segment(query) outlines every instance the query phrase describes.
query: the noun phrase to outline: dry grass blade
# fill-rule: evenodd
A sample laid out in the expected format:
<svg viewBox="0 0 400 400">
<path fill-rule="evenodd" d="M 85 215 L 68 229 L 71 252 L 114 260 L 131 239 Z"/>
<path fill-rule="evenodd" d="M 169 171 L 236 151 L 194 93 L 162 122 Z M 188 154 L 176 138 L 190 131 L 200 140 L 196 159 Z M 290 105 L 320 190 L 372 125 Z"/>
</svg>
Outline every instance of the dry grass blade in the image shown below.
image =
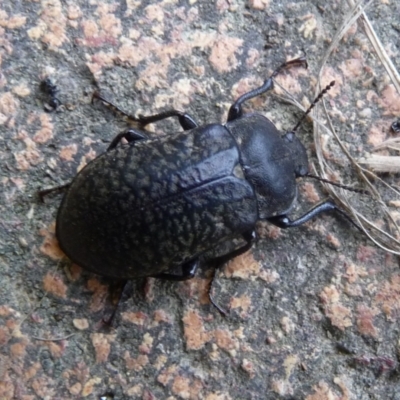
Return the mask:
<svg viewBox="0 0 400 400">
<path fill-rule="evenodd" d="M 365 168 L 353 158 L 338 136 L 329 117 L 324 101 L 322 101 L 324 115 L 328 120 L 329 132 L 334 137 L 340 148 L 350 162 L 360 179 L 369 189 L 373 195 L 374 207 L 374 211 L 379 209 L 384 216 L 389 222 L 389 226 L 390 232 L 386 232 L 363 215 L 360 214 L 355 207 L 350 204 L 348 196 L 343 190 L 339 191 L 332 187 L 326 187 L 330 194 L 359 224 L 372 241 L 385 250 L 395 254 L 400 254 L 400 243 L 397 239 L 400 235 L 400 230 L 385 203 L 382 199 L 376 187 L 377 182 L 392 190 L 397 194 L 399 193 L 375 174 Z M 364 2 L 364 0 L 354 5 L 354 1 L 349 0 L 352 6 L 351 10 L 346 17 L 344 22 L 335 35 L 321 63 L 319 73 L 319 82 L 321 79 L 323 69 L 333 50 L 337 48 L 341 39 L 350 27 L 363 15 L 364 21 L 368 21 L 368 27 L 367 34 L 371 37 L 370 39 L 386 68 L 392 71 L 391 76 L 395 81 L 399 82 L 396 77 L 396 73 L 393 73 L 390 62 L 387 62 L 388 58 L 370 24 L 364 12 L 365 8 L 370 5 L 372 1 Z M 329 166 L 324 156 L 323 147 L 323 140 L 320 124 L 314 122 L 314 138 L 316 147 L 316 151 L 322 176 L 334 173 Z M 376 166 L 375 171 L 379 172 L 379 168 Z M 314 114 L 317 115 L 318 111 L 317 109 Z M 320 91 L 318 84 L 317 91 Z M 363 164 L 366 166 L 370 164 Z"/>
<path fill-rule="evenodd" d="M 384 181 L 371 170 L 366 168 L 369 164 L 361 164 L 356 160 L 352 156 L 337 134 L 329 117 L 329 116 L 323 99 L 312 115 L 314 128 L 314 138 L 321 177 L 335 176 L 334 171 L 329 165 L 324 153 L 324 143 L 326 136 L 334 137 L 341 150 L 348 160 L 360 179 L 372 194 L 369 203 L 373 203 L 373 210 L 371 214 L 376 219 L 378 209 L 388 222 L 389 231 L 383 230 L 378 224 L 374 223 L 352 206 L 349 196 L 354 196 L 341 189 L 337 189 L 330 185 L 324 185 L 330 195 L 362 228 L 367 236 L 378 246 L 391 253 L 400 255 L 400 230 L 389 209 L 377 189 L 378 184 L 393 192 L 396 196 L 400 195 L 399 191 Z M 320 83 L 324 66 L 334 50 L 338 47 L 340 41 L 351 26 L 363 15 L 364 21 L 368 21 L 364 12 L 365 8 L 370 5 L 373 1 L 361 1 L 354 5 L 334 37 L 319 67 L 319 78 L 316 93 L 320 91 Z M 287 100 L 304 111 L 304 109 L 287 91 L 283 89 L 288 96 Z M 321 122 L 322 118 L 318 117 L 318 109 L 323 111 L 324 116 L 328 122 L 327 126 Z M 392 140 L 385 145 L 400 148 L 400 142 Z M 381 47 L 380 43 L 375 34 L 373 34 L 375 44 Z M 378 54 L 385 54 L 382 47 Z M 381 60 L 385 60 L 389 57 L 382 56 Z M 396 80 L 398 74 L 392 73 Z M 392 64 L 385 61 L 388 67 Z M 369 31 L 373 31 L 369 24 Z M 374 169 L 379 172 L 379 167 Z"/>
<path fill-rule="evenodd" d="M 335 188 L 328 185 L 326 187 L 330 194 L 358 223 L 361 226 L 365 233 L 376 245 L 389 252 L 400 255 L 400 241 L 394 235 L 400 236 L 400 229 L 391 214 L 389 210 L 372 181 L 381 183 L 392 190 L 398 195 L 397 191 L 372 172 L 361 167 L 361 165 L 354 159 L 340 140 L 334 128 L 324 104 L 323 103 L 326 116 L 328 120 L 329 130 L 334 136 L 341 148 L 343 152 L 348 158 L 362 180 L 368 187 L 371 192 L 374 196 L 375 204 L 382 212 L 389 221 L 390 229 L 395 233 L 390 233 L 382 230 L 382 229 L 356 210 L 350 203 L 348 197 L 348 193 L 343 190 L 339 192 Z M 320 160 L 320 167 L 325 166 L 324 170 L 330 169 L 324 160 L 322 164 Z M 318 146 L 319 150 L 323 147 Z"/>
<path fill-rule="evenodd" d="M 376 146 L 372 149 L 372 151 L 387 150 L 393 150 L 400 151 L 400 138 L 396 137 L 398 138 L 394 138 L 386 140 L 380 144 Z"/>
<path fill-rule="evenodd" d="M 369 169 L 375 172 L 382 173 L 397 173 L 400 169 L 400 156 L 393 156 L 377 155 L 373 154 L 358 160 L 359 163 Z"/>
<path fill-rule="evenodd" d="M 319 67 L 319 82 L 320 82 L 323 69 L 328 60 L 335 48 L 337 48 L 341 39 L 342 39 L 345 34 L 364 12 L 364 9 L 368 7 L 374 0 L 370 0 L 367 2 L 362 0 L 356 4 L 348 14 L 343 24 L 338 30 L 335 35 L 323 58 Z M 316 95 L 320 90 L 320 86 L 317 86 L 316 91 Z"/>
<path fill-rule="evenodd" d="M 362 7 L 359 8 L 361 12 L 359 20 L 362 24 L 364 28 L 365 32 L 381 62 L 386 70 L 388 74 L 398 93 L 400 94 L 400 76 L 394 65 L 389 57 L 371 24 L 367 16 L 364 12 Z M 354 8 L 359 7 L 353 0 L 348 0 L 349 5 Z"/>
</svg>

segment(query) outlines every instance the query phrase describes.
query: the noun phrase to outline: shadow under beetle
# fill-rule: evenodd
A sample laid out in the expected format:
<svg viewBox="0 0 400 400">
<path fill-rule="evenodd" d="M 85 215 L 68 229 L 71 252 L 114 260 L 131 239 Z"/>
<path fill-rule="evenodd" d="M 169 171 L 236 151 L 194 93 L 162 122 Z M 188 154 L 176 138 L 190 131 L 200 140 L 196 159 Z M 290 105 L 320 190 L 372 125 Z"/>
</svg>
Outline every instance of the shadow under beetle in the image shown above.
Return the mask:
<svg viewBox="0 0 400 400">
<path fill-rule="evenodd" d="M 295 227 L 326 211 L 335 210 L 351 221 L 349 217 L 331 201 L 322 202 L 297 219 L 291 220 L 288 215 L 297 197 L 296 178 L 308 176 L 308 160 L 305 148 L 293 131 L 282 135 L 271 121 L 258 113 L 245 114 L 242 109 L 243 103 L 272 89 L 274 77 L 291 66 L 307 66 L 305 58 L 299 58 L 283 64 L 259 87 L 239 97 L 230 108 L 226 125 L 212 124 L 199 126 L 190 115 L 176 110 L 167 111 L 151 116 L 127 117 L 140 127 L 118 134 L 112 141 L 106 152 L 87 164 L 70 183 L 59 208 L 56 223 L 56 235 L 61 248 L 72 261 L 86 269 L 100 275 L 124 279 L 151 277 L 173 280 L 192 279 L 201 261 L 215 261 L 216 265 L 249 250 L 255 238 L 255 225 L 258 220 L 266 220 L 281 228 Z M 155 138 L 149 138 L 143 128 L 147 125 L 171 117 L 177 117 L 183 130 Z M 95 92 L 94 96 L 118 110 L 114 105 Z M 129 144 L 119 144 L 123 137 Z M 46 195 L 50 190 L 41 191 Z"/>
</svg>

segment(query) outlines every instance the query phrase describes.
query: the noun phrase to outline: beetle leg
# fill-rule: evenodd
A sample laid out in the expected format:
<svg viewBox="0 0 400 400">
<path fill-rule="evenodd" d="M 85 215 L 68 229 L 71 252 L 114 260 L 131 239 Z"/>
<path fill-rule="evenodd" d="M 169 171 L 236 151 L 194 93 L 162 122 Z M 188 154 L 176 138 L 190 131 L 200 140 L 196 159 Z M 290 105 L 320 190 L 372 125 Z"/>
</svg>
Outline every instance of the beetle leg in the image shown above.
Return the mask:
<svg viewBox="0 0 400 400">
<path fill-rule="evenodd" d="M 220 313 L 222 316 L 226 316 L 227 312 L 218 305 L 215 301 L 212 294 L 214 281 L 215 281 L 215 273 L 216 269 L 220 267 L 224 264 L 231 259 L 240 255 L 248 251 L 252 246 L 256 238 L 256 232 L 252 230 L 244 233 L 243 238 L 247 243 L 241 247 L 223 256 L 216 258 L 212 260 L 214 273 L 208 290 L 208 296 L 211 303 Z"/>
<path fill-rule="evenodd" d="M 106 304 L 106 310 L 102 319 L 103 324 L 110 327 L 115 316 L 117 310 L 122 298 L 124 295 L 128 287 L 128 280 L 112 280 L 109 289 L 109 304 Z"/>
<path fill-rule="evenodd" d="M 92 96 L 92 103 L 94 99 L 99 99 L 117 113 L 122 115 L 129 121 L 139 124 L 140 127 L 144 127 L 149 124 L 156 122 L 172 117 L 178 117 L 179 122 L 184 130 L 189 130 L 198 127 L 198 125 L 192 117 L 188 114 L 174 109 L 165 111 L 151 116 L 145 116 L 139 115 L 139 117 L 132 116 L 126 113 L 118 107 L 111 102 L 107 100 L 98 92 L 94 92 Z"/>
<path fill-rule="evenodd" d="M 260 95 L 272 89 L 273 87 L 273 79 L 282 71 L 293 66 L 303 66 L 307 67 L 307 63 L 305 57 L 301 57 L 284 63 L 276 69 L 268 79 L 264 81 L 263 85 L 244 94 L 237 99 L 230 108 L 228 115 L 227 122 L 234 120 L 241 117 L 243 113 L 242 107 L 243 103 L 250 99 Z"/>
<path fill-rule="evenodd" d="M 242 234 L 243 238 L 246 242 L 243 246 L 224 255 L 213 259 L 210 261 L 213 263 L 213 267 L 218 268 L 231 259 L 240 255 L 248 251 L 252 246 L 256 238 L 256 232 L 253 230 L 246 232 Z"/>
<path fill-rule="evenodd" d="M 333 210 L 337 212 L 348 221 L 358 229 L 362 231 L 362 230 L 343 210 L 338 207 L 332 201 L 328 200 L 319 204 L 307 212 L 302 216 L 292 221 L 286 214 L 282 215 L 268 218 L 267 220 L 271 223 L 283 229 L 295 227 L 299 226 L 307 222 L 320 214 Z"/>
<path fill-rule="evenodd" d="M 107 150 L 108 151 L 115 148 L 122 138 L 124 138 L 129 142 L 131 142 L 139 140 L 143 140 L 149 137 L 142 132 L 130 129 L 117 135 L 111 142 Z M 56 192 L 61 192 L 69 187 L 70 183 L 67 184 L 47 189 L 41 190 L 38 193 L 41 201 L 44 202 L 44 197 L 51 193 Z"/>
<path fill-rule="evenodd" d="M 138 120 L 144 126 L 148 124 L 156 122 L 172 117 L 178 117 L 179 122 L 181 126 L 184 130 L 190 130 L 199 126 L 195 121 L 189 114 L 173 109 L 174 110 L 168 110 L 151 116 L 147 116 L 139 115 Z"/>
<path fill-rule="evenodd" d="M 61 104 L 61 102 L 58 98 L 54 97 L 53 97 L 51 98 L 50 98 L 49 102 L 44 104 L 44 110 L 49 113 L 56 111 Z"/>
<path fill-rule="evenodd" d="M 185 263 L 181 266 L 182 270 L 182 274 L 176 274 L 162 273 L 155 275 L 151 277 L 167 280 L 176 281 L 184 281 L 193 278 L 200 264 L 200 263 L 199 259 L 195 259 Z"/>
<path fill-rule="evenodd" d="M 61 192 L 66 189 L 70 186 L 70 183 L 62 185 L 47 189 L 45 189 L 38 191 L 38 194 L 40 198 L 41 202 L 44 202 L 44 197 L 51 193 L 56 192 Z"/>
<path fill-rule="evenodd" d="M 115 137 L 114 138 L 107 149 L 107 151 L 114 149 L 120 141 L 124 138 L 130 143 L 136 141 L 141 140 L 148 139 L 148 137 L 145 133 L 133 129 L 129 129 L 129 130 L 123 132 L 119 134 Z"/>
<path fill-rule="evenodd" d="M 220 307 L 216 301 L 215 301 L 212 293 L 213 291 L 213 285 L 216 278 L 216 268 L 213 268 L 213 273 L 208 290 L 208 295 L 210 303 L 218 310 L 223 317 L 224 317 L 227 315 L 227 311 Z"/>
</svg>

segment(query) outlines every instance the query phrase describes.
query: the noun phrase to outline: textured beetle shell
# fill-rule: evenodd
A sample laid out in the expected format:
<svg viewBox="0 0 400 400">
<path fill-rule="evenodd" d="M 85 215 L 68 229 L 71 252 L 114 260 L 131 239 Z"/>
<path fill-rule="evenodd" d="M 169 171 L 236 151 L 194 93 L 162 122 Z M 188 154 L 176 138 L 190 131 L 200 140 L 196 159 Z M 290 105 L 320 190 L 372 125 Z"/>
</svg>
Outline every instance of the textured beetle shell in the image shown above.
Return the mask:
<svg viewBox="0 0 400 400">
<path fill-rule="evenodd" d="M 167 272 L 185 262 L 196 258 L 205 252 L 239 234 L 253 229 L 258 218 L 257 201 L 251 184 L 245 179 L 239 161 L 239 152 L 236 142 L 225 127 L 214 124 L 152 140 L 144 140 L 120 146 L 100 156 L 88 164 L 74 179 L 64 197 L 57 216 L 56 234 L 62 249 L 68 257 L 79 265 L 100 275 L 124 278 L 133 278 Z"/>
</svg>

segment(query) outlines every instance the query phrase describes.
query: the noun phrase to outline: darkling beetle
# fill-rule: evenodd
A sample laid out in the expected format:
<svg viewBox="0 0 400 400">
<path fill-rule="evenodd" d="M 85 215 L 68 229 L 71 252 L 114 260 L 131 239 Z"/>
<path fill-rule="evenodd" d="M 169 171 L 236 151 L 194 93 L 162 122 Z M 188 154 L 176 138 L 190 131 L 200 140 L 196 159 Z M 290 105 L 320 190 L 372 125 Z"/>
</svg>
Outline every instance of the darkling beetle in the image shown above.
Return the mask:
<svg viewBox="0 0 400 400">
<path fill-rule="evenodd" d="M 271 121 L 262 115 L 254 113 L 245 114 L 242 109 L 243 103 L 272 89 L 274 77 L 291 66 L 308 66 L 304 57 L 283 63 L 261 86 L 239 97 L 230 108 L 226 125 L 212 124 L 199 126 L 190 115 L 176 110 L 166 111 L 156 115 L 135 117 L 124 115 L 140 129 L 130 129 L 118 135 L 113 139 L 106 152 L 87 164 L 68 185 L 57 215 L 56 234 L 60 247 L 73 262 L 94 273 L 104 276 L 123 279 L 150 277 L 180 281 L 192 278 L 201 262 L 210 261 L 220 264 L 250 249 L 255 238 L 255 225 L 258 220 L 266 220 L 281 228 L 296 227 L 327 211 L 334 210 L 352 220 L 330 200 L 321 203 L 293 221 L 288 215 L 297 197 L 296 178 L 308 176 L 308 160 L 305 148 L 295 134 L 295 129 L 282 135 Z M 150 139 L 143 129 L 146 125 L 176 116 L 184 130 Z M 118 108 L 95 92 L 95 97 L 121 112 Z M 123 137 L 130 143 L 118 145 Z M 41 191 L 44 196 L 53 189 Z"/>
</svg>

